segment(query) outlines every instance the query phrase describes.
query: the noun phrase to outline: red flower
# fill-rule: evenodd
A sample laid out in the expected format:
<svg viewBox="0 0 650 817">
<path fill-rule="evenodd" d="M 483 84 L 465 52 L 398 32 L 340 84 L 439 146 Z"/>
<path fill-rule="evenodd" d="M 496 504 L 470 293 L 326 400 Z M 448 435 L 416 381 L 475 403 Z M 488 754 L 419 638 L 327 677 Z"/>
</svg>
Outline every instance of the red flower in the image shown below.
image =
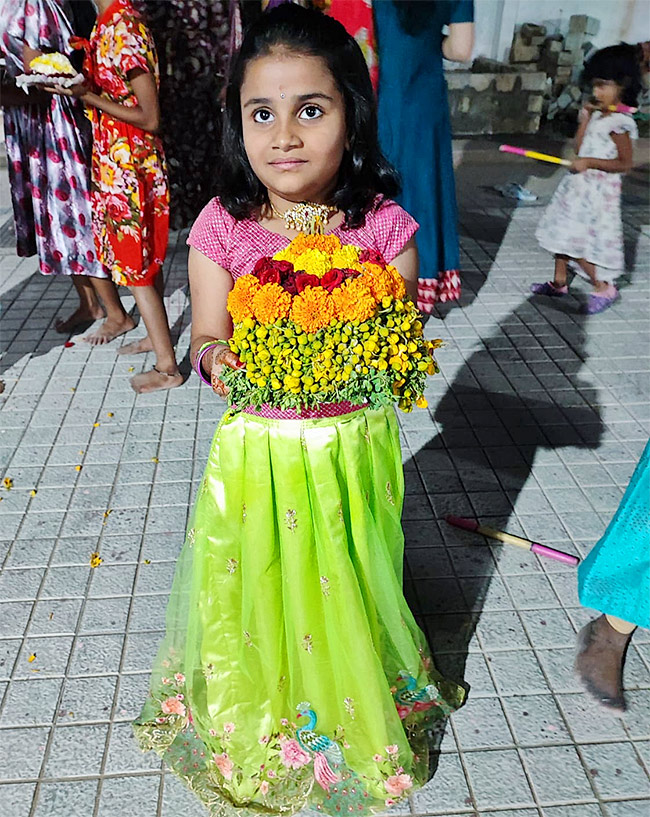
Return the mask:
<svg viewBox="0 0 650 817">
<path fill-rule="evenodd" d="M 67 201 L 70 197 L 70 196 L 69 192 L 59 188 L 58 187 L 55 191 L 55 197 L 61 201 Z"/>
<path fill-rule="evenodd" d="M 283 276 L 294 272 L 294 268 L 292 263 L 285 260 L 279 261 L 273 261 L 273 265 Z"/>
<path fill-rule="evenodd" d="M 345 278 L 343 270 L 334 268 L 325 273 L 320 282 L 320 284 L 329 292 L 338 287 L 344 282 Z"/>
<path fill-rule="evenodd" d="M 62 161 L 61 156 L 53 150 L 48 148 L 47 153 L 47 157 L 53 162 L 57 164 L 61 163 Z"/>
<path fill-rule="evenodd" d="M 269 267 L 271 263 L 271 257 L 262 257 L 256 262 L 252 272 L 258 277 L 261 272 Z"/>
<path fill-rule="evenodd" d="M 293 296 L 298 294 L 296 283 L 296 275 L 292 272 L 283 277 L 282 275 L 281 285 L 286 292 Z"/>
<path fill-rule="evenodd" d="M 60 263 L 63 259 L 63 254 L 58 250 L 53 250 L 52 255 L 53 259 L 58 263 Z"/>
<path fill-rule="evenodd" d="M 280 284 L 281 280 L 281 276 L 280 271 L 270 266 L 263 269 L 257 276 L 261 285 L 272 283 L 276 284 Z"/>
<path fill-rule="evenodd" d="M 130 209 L 128 205 L 124 200 L 124 199 L 117 196 L 111 196 L 111 197 L 107 205 L 107 214 L 112 220 L 117 222 L 122 221 L 130 215 Z"/>
<path fill-rule="evenodd" d="M 363 249 L 359 255 L 359 259 L 361 263 L 369 262 L 378 264 L 384 266 L 386 265 L 385 259 L 383 257 L 379 252 L 373 249 Z"/>
<path fill-rule="evenodd" d="M 69 265 L 72 270 L 77 273 L 83 274 L 85 272 L 85 268 L 82 264 L 77 261 L 73 259 L 69 261 Z"/>
<path fill-rule="evenodd" d="M 69 151 L 69 143 L 67 138 L 65 137 L 60 137 L 58 140 L 58 144 L 61 150 L 65 152 Z"/>
<path fill-rule="evenodd" d="M 298 293 L 302 293 L 306 287 L 315 286 L 319 286 L 321 282 L 318 276 L 302 272 L 298 272 L 295 277 L 295 284 Z"/>
<path fill-rule="evenodd" d="M 76 229 L 70 225 L 64 224 L 61 228 L 64 234 L 70 238 L 75 238 L 77 234 Z"/>
</svg>

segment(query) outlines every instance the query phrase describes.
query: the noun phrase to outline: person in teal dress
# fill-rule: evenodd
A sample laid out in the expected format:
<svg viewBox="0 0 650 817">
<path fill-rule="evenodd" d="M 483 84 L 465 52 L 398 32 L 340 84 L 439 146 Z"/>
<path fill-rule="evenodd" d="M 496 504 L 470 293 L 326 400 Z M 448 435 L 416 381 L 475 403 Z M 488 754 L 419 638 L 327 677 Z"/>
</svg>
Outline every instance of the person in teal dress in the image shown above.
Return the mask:
<svg viewBox="0 0 650 817">
<path fill-rule="evenodd" d="M 452 158 L 451 127 L 442 57 L 456 61 L 469 60 L 472 51 L 474 6 L 472 0 L 376 0 L 373 5 L 379 64 L 379 134 L 383 151 L 402 176 L 403 191 L 398 201 L 420 224 L 417 240 L 420 262 L 418 305 L 424 312 L 431 312 L 435 305 L 460 298 L 459 253 L 456 198 Z M 448 35 L 443 35 L 443 26 L 449 26 Z"/>
<path fill-rule="evenodd" d="M 579 633 L 576 672 L 588 692 L 603 705 L 614 710 L 625 711 L 626 705 L 623 690 L 622 675 L 626 650 L 635 627 L 650 628 L 650 442 L 648 442 L 617 511 L 604 534 L 578 568 L 578 587 L 580 600 L 583 605 L 600 611 L 602 615 L 589 622 Z"/>
</svg>

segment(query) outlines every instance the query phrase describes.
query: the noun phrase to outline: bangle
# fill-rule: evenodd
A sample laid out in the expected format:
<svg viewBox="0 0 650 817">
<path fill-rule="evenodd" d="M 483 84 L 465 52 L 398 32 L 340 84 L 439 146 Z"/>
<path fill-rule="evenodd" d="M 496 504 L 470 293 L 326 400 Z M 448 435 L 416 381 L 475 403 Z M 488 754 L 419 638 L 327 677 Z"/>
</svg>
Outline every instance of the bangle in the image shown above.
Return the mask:
<svg viewBox="0 0 650 817">
<path fill-rule="evenodd" d="M 201 364 L 204 356 L 210 350 L 221 344 L 216 339 L 205 343 L 200 347 L 195 357 L 194 364 L 194 369 L 202 381 L 210 386 L 212 382 L 204 376 Z"/>
</svg>

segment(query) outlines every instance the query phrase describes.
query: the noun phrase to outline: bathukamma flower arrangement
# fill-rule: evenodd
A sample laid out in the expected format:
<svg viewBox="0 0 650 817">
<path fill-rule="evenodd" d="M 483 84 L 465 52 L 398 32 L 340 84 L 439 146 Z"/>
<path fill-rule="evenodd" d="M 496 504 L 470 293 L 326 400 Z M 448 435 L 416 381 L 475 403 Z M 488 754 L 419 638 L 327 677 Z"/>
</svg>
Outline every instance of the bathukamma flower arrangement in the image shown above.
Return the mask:
<svg viewBox="0 0 650 817">
<path fill-rule="evenodd" d="M 266 405 L 283 409 L 301 409 L 334 402 L 366 403 L 375 408 L 395 400 L 403 411 L 428 405 L 423 395 L 426 377 L 439 371 L 432 352 L 442 341 L 425 339 L 417 308 L 407 299 L 403 278 L 377 252 L 342 243 L 335 235 L 299 235 L 283 250 L 270 257 L 259 258 L 251 274 L 238 278 L 228 297 L 228 309 L 235 327 L 229 345 L 245 365 L 245 369 L 226 369 L 221 376 L 229 389 L 229 403 L 240 408 Z"/>
</svg>

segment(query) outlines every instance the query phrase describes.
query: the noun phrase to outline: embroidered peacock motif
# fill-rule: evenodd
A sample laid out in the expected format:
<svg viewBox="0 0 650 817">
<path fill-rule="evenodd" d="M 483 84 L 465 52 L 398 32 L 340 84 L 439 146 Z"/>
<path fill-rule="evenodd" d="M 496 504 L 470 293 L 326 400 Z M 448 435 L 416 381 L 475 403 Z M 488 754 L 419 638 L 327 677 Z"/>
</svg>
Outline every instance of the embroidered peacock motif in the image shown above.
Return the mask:
<svg viewBox="0 0 650 817">
<path fill-rule="evenodd" d="M 296 736 L 301 747 L 313 756 L 314 766 L 314 776 L 317 782 L 325 791 L 329 791 L 329 786 L 340 781 L 342 777 L 333 770 L 330 764 L 337 766 L 343 763 L 344 759 L 342 751 L 338 744 L 325 735 L 316 732 L 317 717 L 307 701 L 297 705 L 298 717 L 308 717 L 308 722 L 297 729 Z"/>
<path fill-rule="evenodd" d="M 401 670 L 397 677 L 398 682 L 405 683 L 405 687 L 397 690 L 394 695 L 397 709 L 401 719 L 405 718 L 413 711 L 422 711 L 437 705 L 438 701 L 438 690 L 432 683 L 418 689 L 417 686 L 417 679 L 405 670 Z"/>
</svg>

